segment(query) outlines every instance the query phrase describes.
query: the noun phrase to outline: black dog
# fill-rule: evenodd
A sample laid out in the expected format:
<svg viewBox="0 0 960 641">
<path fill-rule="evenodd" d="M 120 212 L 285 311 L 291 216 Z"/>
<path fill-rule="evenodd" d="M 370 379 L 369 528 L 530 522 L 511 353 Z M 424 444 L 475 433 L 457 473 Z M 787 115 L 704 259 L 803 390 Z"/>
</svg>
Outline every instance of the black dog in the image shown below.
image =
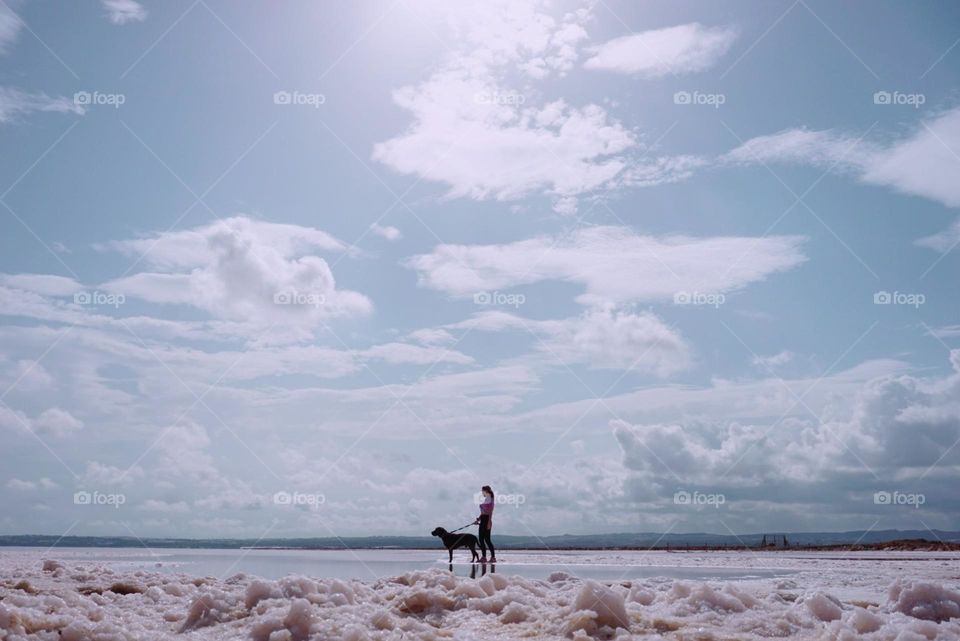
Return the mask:
<svg viewBox="0 0 960 641">
<path fill-rule="evenodd" d="M 449 562 L 452 563 L 453 553 L 454 549 L 461 548 L 469 548 L 472 554 L 471 563 L 480 559 L 476 551 L 478 544 L 478 540 L 475 535 L 467 533 L 458 534 L 450 533 L 440 526 L 433 530 L 431 534 L 440 538 L 447 549 L 449 553 Z"/>
</svg>

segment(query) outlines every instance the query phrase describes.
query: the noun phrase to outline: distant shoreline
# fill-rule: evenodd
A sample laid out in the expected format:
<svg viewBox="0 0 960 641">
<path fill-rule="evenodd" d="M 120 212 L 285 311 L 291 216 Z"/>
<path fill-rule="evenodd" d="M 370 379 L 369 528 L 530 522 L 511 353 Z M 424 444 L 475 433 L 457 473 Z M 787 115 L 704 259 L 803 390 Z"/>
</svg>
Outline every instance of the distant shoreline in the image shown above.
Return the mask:
<svg viewBox="0 0 960 641">
<path fill-rule="evenodd" d="M 747 535 L 736 537 L 725 537 L 699 534 L 679 536 L 692 539 L 667 541 L 647 535 L 623 535 L 551 536 L 540 539 L 506 535 L 495 537 L 500 550 L 537 552 L 603 551 L 728 552 L 741 550 L 778 552 L 815 551 L 900 551 L 949 552 L 960 551 L 960 537 L 955 533 L 929 533 L 936 539 L 922 536 L 900 537 L 869 541 L 854 539 L 843 541 L 844 533 L 827 536 L 821 534 L 815 535 L 819 540 L 804 540 L 804 534 L 779 535 L 775 538 L 762 535 Z M 130 537 L 99 537 L 35 535 L 0 535 L 0 547 L 117 549 L 266 550 L 332 551 L 355 550 L 432 550 L 438 547 L 436 540 L 429 537 L 351 537 L 339 539 L 277 539 L 270 541 L 258 541 L 239 539 L 141 539 Z M 605 538 L 627 538 L 634 538 L 629 542 L 604 542 Z"/>
</svg>

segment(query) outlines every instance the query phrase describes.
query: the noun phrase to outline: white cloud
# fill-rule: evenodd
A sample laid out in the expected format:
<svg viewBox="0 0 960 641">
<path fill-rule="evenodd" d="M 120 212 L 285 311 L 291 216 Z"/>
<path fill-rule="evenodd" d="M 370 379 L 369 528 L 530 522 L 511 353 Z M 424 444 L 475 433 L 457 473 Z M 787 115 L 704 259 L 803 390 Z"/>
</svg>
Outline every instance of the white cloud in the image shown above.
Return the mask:
<svg viewBox="0 0 960 641">
<path fill-rule="evenodd" d="M 374 223 L 370 228 L 374 233 L 390 241 L 395 241 L 400 239 L 403 236 L 398 228 L 391 226 L 384 226 Z"/>
<path fill-rule="evenodd" d="M 338 289 L 328 263 L 321 257 L 306 253 L 314 249 L 343 251 L 344 245 L 325 232 L 313 228 L 262 222 L 238 216 L 186 231 L 161 233 L 150 238 L 115 242 L 108 246 L 139 258 L 148 265 L 164 271 L 138 273 L 105 283 L 102 288 L 155 303 L 191 305 L 217 318 L 268 323 L 314 326 L 327 317 L 364 315 L 371 312 L 372 304 L 366 296 L 353 291 Z"/>
<path fill-rule="evenodd" d="M 16 411 L 4 406 L 0 406 L 0 427 L 11 430 L 20 434 L 25 434 L 29 432 L 57 437 L 65 437 L 83 428 L 83 423 L 68 412 L 58 408 L 51 408 L 46 410 L 33 419 L 29 417 L 22 411 Z"/>
<path fill-rule="evenodd" d="M 169 502 L 153 499 L 148 499 L 139 504 L 138 508 L 143 510 L 162 513 L 171 513 L 184 514 L 190 512 L 190 506 L 185 502 L 181 501 L 173 502 Z"/>
<path fill-rule="evenodd" d="M 765 356 L 757 355 L 752 358 L 752 364 L 760 368 L 765 371 L 772 371 L 793 361 L 795 357 L 794 353 L 788 350 L 783 350 L 775 354 Z"/>
<path fill-rule="evenodd" d="M 955 180 L 960 171 L 960 108 L 954 108 L 918 125 L 910 135 L 888 143 L 873 142 L 835 131 L 811 131 L 803 129 L 793 129 L 751 139 L 725 156 L 725 161 L 738 163 L 775 162 L 806 164 L 854 174 L 863 183 L 885 186 L 904 194 L 920 196 L 953 208 L 960 207 L 960 181 Z M 960 236 L 960 221 L 946 231 L 918 240 L 918 244 L 943 252 L 952 247 Z"/>
<path fill-rule="evenodd" d="M 555 238 L 541 237 L 499 245 L 439 245 L 429 254 L 414 256 L 405 264 L 418 272 L 419 285 L 461 297 L 469 297 L 480 291 L 503 290 L 545 281 L 563 281 L 583 285 L 586 291 L 577 298 L 580 303 L 595 304 L 671 300 L 677 291 L 729 292 L 763 280 L 769 275 L 795 267 L 806 260 L 800 248 L 803 238 L 785 236 L 692 238 L 679 236 L 669 237 L 640 236 L 625 227 L 593 227 Z"/>
<path fill-rule="evenodd" d="M 129 468 L 117 467 L 95 461 L 88 461 L 87 465 L 80 477 L 81 486 L 92 488 L 106 488 L 125 485 L 132 485 L 138 480 L 143 478 L 145 474 L 143 468 L 135 465 Z"/>
<path fill-rule="evenodd" d="M 83 427 L 83 422 L 73 416 L 68 412 L 59 408 L 51 408 L 42 412 L 36 419 L 35 424 L 38 431 L 45 433 L 49 433 L 55 436 L 62 437 L 78 431 Z"/>
<path fill-rule="evenodd" d="M 759 136 L 748 140 L 725 156 L 726 161 L 746 164 L 753 163 L 790 162 L 842 169 L 855 169 L 867 165 L 876 153 L 876 149 L 867 142 L 848 135 L 832 131 L 812 131 L 804 129 L 790 129 L 769 135 Z"/>
<path fill-rule="evenodd" d="M 0 55 L 8 52 L 16 40 L 23 23 L 17 14 L 5 3 L 0 3 Z M 1 114 L 3 109 L 0 109 Z M 0 118 L 1 123 L 3 118 Z"/>
<path fill-rule="evenodd" d="M 455 12 L 437 8 L 447 18 L 445 26 L 460 46 L 425 81 L 396 90 L 393 101 L 413 117 L 405 132 L 374 146 L 372 157 L 399 172 L 448 185 L 448 198 L 463 197 L 479 200 L 513 201 L 537 195 L 547 195 L 558 213 L 575 213 L 580 198 L 628 186 L 652 185 L 678 180 L 688 172 L 669 159 L 634 158 L 644 150 L 638 135 L 620 123 L 598 104 L 574 105 L 565 100 L 545 98 L 536 82 L 571 69 L 587 36 L 581 25 L 590 19 L 589 7 L 556 18 L 548 13 L 545 4 L 518 2 L 457 3 Z"/>
<path fill-rule="evenodd" d="M 753 138 L 727 154 L 724 160 L 741 163 L 772 162 L 806 164 L 839 171 L 854 172 L 861 181 L 891 187 L 900 192 L 929 198 L 950 207 L 960 206 L 960 189 L 948 178 L 960 168 L 960 160 L 949 148 L 960 144 L 960 109 L 955 109 L 937 118 L 931 123 L 919 128 L 910 136 L 885 146 L 874 142 L 836 131 L 812 131 L 804 129 L 792 129 Z"/>
<path fill-rule="evenodd" d="M 449 196 L 510 201 L 541 193 L 551 195 L 563 213 L 570 213 L 572 199 L 610 184 L 627 167 L 627 160 L 619 155 L 638 144 L 635 135 L 610 117 L 603 108 L 595 105 L 577 108 L 561 100 L 540 106 L 525 107 L 491 102 L 498 96 L 520 96 L 490 82 L 469 77 L 458 69 L 437 74 L 424 84 L 397 91 L 395 101 L 413 114 L 414 123 L 400 136 L 374 146 L 373 157 L 399 172 L 446 184 L 450 187 Z"/>
<path fill-rule="evenodd" d="M 960 337 L 960 325 L 950 325 L 946 326 L 938 327 L 930 329 L 930 334 L 939 338 L 951 338 Z"/>
<path fill-rule="evenodd" d="M 361 355 L 370 358 L 375 358 L 393 364 L 409 363 L 416 364 L 431 364 L 439 362 L 446 362 L 462 364 L 473 364 L 473 359 L 465 354 L 444 348 L 433 346 L 422 346 L 403 343 L 386 343 L 388 344 L 377 345 L 362 351 Z"/>
<path fill-rule="evenodd" d="M 80 115 L 84 114 L 85 110 L 71 99 L 60 97 L 51 97 L 41 93 L 33 93 L 25 92 L 15 88 L 0 86 L 0 125 L 15 121 L 19 116 L 39 111 L 44 112 L 72 113 Z"/>
<path fill-rule="evenodd" d="M 82 285 L 71 278 L 46 274 L 0 274 L 0 285 L 16 289 L 33 292 L 46 296 L 69 296 L 83 289 Z"/>
<path fill-rule="evenodd" d="M 409 339 L 425 345 L 443 345 L 453 343 L 455 339 L 452 334 L 445 330 L 437 328 L 423 328 L 410 333 L 408 336 Z"/>
<path fill-rule="evenodd" d="M 945 253 L 951 250 L 960 243 L 960 219 L 957 219 L 951 226 L 944 230 L 935 234 L 921 238 L 915 241 L 917 245 L 929 248 L 941 253 Z"/>
<path fill-rule="evenodd" d="M 722 27 L 705 27 L 697 22 L 660 29 L 647 31 L 613 39 L 601 45 L 591 48 L 592 56 L 583 63 L 586 69 L 603 70 L 654 78 L 666 75 L 699 72 L 710 68 L 727 52 L 738 35 L 733 29 Z"/>
<path fill-rule="evenodd" d="M 849 397 L 838 391 L 833 401 L 812 419 L 806 412 L 772 424 L 765 422 L 750 423 L 713 418 L 691 419 L 681 423 L 631 425 L 618 420 L 611 423 L 623 453 L 625 466 L 639 476 L 640 484 L 667 504 L 674 488 L 707 487 L 732 499 L 768 500 L 772 497 L 760 488 L 778 488 L 777 499 L 785 504 L 805 500 L 849 510 L 858 492 L 864 497 L 859 509 L 872 510 L 872 491 L 906 486 L 920 492 L 947 480 L 952 483 L 960 452 L 955 446 L 960 436 L 960 349 L 951 352 L 952 373 L 942 377 L 921 378 L 907 375 L 887 375 L 863 382 Z"/>
<path fill-rule="evenodd" d="M 106 9 L 108 18 L 111 23 L 117 25 L 121 25 L 136 21 L 141 22 L 145 20 L 148 14 L 146 10 L 140 3 L 133 0 L 101 0 L 102 5 Z"/>
<path fill-rule="evenodd" d="M 542 354 L 546 363 L 560 366 L 581 363 L 595 369 L 631 370 L 666 377 L 686 369 L 691 360 L 689 347 L 681 335 L 651 313 L 636 313 L 607 307 L 590 309 L 578 317 L 561 320 L 540 320 L 526 319 L 504 312 L 486 312 L 451 326 L 482 331 L 499 331 L 510 330 L 528 332 L 537 337 L 533 347 Z"/>
<path fill-rule="evenodd" d="M 5 486 L 11 489 L 21 491 L 35 491 L 41 489 L 46 490 L 57 489 L 59 485 L 47 477 L 42 477 L 36 481 L 31 481 L 12 478 Z"/>
</svg>

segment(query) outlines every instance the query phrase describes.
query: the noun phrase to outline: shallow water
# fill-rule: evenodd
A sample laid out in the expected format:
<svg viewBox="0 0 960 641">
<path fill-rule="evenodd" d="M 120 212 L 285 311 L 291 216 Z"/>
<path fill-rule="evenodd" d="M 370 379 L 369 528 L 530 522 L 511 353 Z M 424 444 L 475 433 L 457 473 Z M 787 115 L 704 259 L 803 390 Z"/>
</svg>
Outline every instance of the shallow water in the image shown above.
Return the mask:
<svg viewBox="0 0 960 641">
<path fill-rule="evenodd" d="M 370 580 L 399 575 L 409 571 L 433 568 L 448 568 L 460 576 L 480 577 L 488 572 L 542 579 L 559 570 L 581 578 L 611 581 L 657 577 L 691 580 L 772 578 L 795 573 L 792 569 L 757 567 L 755 563 L 741 567 L 731 566 L 718 567 L 705 564 L 668 564 L 661 553 L 591 551 L 588 558 L 581 552 L 565 552 L 503 551 L 497 564 L 469 564 L 469 553 L 457 552 L 451 569 L 444 550 L 303 550 L 180 549 L 57 548 L 48 552 L 47 556 L 67 561 L 101 563 L 125 571 L 139 569 L 202 576 L 224 577 L 240 573 L 275 579 L 290 574 L 301 574 L 313 577 Z"/>
</svg>

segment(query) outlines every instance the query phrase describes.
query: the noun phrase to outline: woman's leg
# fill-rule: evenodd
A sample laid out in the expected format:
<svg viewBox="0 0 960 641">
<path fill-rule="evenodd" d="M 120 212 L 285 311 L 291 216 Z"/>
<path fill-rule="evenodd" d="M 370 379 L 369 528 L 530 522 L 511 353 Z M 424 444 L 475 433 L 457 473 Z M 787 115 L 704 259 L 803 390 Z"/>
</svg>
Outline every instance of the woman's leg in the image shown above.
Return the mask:
<svg viewBox="0 0 960 641">
<path fill-rule="evenodd" d="M 495 558 L 496 555 L 494 546 L 492 542 L 491 535 L 491 529 L 488 528 L 485 533 L 486 542 L 490 550 L 491 558 Z"/>
<path fill-rule="evenodd" d="M 483 555 L 485 558 L 487 546 L 489 547 L 492 557 L 495 557 L 495 550 L 491 538 L 490 539 L 491 531 L 489 524 L 489 517 L 481 518 L 480 527 L 480 534 L 479 539 L 481 547 L 484 553 Z"/>
<path fill-rule="evenodd" d="M 481 558 L 486 560 L 486 555 L 487 551 L 484 532 L 489 532 L 489 529 L 487 527 L 487 519 L 483 516 L 481 516 L 479 524 L 478 537 L 479 543 L 481 550 Z"/>
</svg>

